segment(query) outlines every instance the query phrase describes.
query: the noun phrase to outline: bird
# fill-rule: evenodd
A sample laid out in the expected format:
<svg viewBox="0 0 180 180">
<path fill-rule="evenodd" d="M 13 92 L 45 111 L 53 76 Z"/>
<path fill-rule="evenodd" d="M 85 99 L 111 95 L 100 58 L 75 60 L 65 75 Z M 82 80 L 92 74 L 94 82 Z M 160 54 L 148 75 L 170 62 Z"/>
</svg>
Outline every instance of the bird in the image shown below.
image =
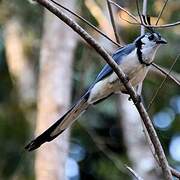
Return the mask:
<svg viewBox="0 0 180 180">
<path fill-rule="evenodd" d="M 97 76 L 95 80 L 89 88 L 79 100 L 59 119 L 51 126 L 40 135 L 30 142 L 25 148 L 26 150 L 31 151 L 36 149 L 46 142 L 50 142 L 59 135 L 66 129 L 84 112 L 92 105 L 96 104 L 102 101 L 110 96 L 115 93 L 121 92 L 122 93 L 127 93 L 126 89 L 116 74 L 107 63 Z M 118 65 L 126 75 L 131 84 L 135 88 L 144 80 L 149 68 L 155 57 L 158 48 L 163 44 L 167 44 L 167 41 L 161 36 L 159 32 L 152 31 L 150 32 L 146 32 L 145 34 L 138 37 L 130 44 L 125 45 L 125 46 L 118 49 L 112 54 L 112 58 Z"/>
</svg>

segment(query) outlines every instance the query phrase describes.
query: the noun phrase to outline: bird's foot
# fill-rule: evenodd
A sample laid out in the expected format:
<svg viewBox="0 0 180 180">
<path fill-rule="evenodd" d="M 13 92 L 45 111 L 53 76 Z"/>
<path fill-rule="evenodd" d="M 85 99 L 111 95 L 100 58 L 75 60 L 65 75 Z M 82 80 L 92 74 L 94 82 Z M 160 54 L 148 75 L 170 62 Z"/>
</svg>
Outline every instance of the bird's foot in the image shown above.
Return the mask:
<svg viewBox="0 0 180 180">
<path fill-rule="evenodd" d="M 136 102 L 134 103 L 135 105 L 141 103 L 142 101 L 142 97 L 139 95 L 137 95 L 136 98 Z M 127 99 L 130 101 L 132 100 L 131 96 Z"/>
<path fill-rule="evenodd" d="M 135 105 L 136 105 L 142 102 L 142 99 L 141 95 L 137 95 Z"/>
<path fill-rule="evenodd" d="M 128 83 L 130 80 L 128 76 L 126 74 L 125 76 L 124 80 L 125 78 L 125 83 Z"/>
</svg>

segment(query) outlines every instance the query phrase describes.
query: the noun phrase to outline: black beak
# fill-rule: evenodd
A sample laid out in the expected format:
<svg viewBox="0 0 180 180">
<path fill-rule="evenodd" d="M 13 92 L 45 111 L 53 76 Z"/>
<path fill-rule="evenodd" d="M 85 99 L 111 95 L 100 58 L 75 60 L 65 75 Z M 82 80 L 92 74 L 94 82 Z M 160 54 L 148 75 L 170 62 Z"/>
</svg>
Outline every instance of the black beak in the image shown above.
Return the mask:
<svg viewBox="0 0 180 180">
<path fill-rule="evenodd" d="M 163 38 L 160 39 L 155 42 L 158 44 L 167 44 L 167 41 Z"/>
</svg>

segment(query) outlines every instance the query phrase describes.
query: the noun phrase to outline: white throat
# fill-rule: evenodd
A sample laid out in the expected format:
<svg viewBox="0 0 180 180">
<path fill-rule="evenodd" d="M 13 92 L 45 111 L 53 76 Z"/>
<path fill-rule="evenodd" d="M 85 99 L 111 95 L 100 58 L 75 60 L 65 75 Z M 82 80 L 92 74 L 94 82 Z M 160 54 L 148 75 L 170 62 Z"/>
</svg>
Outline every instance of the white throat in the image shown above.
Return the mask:
<svg viewBox="0 0 180 180">
<path fill-rule="evenodd" d="M 142 45 L 142 49 L 141 50 L 142 54 L 142 58 L 144 62 L 149 63 L 153 62 L 157 49 L 161 46 L 160 45 L 156 45 L 149 47 Z"/>
</svg>

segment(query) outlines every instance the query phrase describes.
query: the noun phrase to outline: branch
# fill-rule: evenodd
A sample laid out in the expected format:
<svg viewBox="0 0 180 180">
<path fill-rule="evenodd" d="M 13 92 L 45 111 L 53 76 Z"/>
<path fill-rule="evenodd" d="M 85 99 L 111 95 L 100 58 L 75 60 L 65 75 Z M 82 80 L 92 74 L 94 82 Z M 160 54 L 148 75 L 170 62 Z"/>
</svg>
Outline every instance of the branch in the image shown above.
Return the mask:
<svg viewBox="0 0 180 180">
<path fill-rule="evenodd" d="M 96 51 L 109 65 L 112 68 L 119 78 L 124 85 L 126 89 L 134 103 L 147 129 L 150 136 L 151 140 L 154 145 L 157 154 L 160 161 L 162 170 L 164 175 L 165 180 L 170 180 L 173 178 L 172 177 L 167 160 L 160 142 L 158 138 L 155 130 L 152 124 L 151 120 L 142 103 L 142 102 L 139 101 L 139 97 L 137 96 L 135 91 L 132 86 L 123 72 L 113 60 L 111 56 L 85 31 L 76 23 L 68 17 L 57 8 L 51 3 L 47 0 L 35 0 L 41 5 L 46 8 L 58 17 L 65 23 L 69 26 L 83 38 L 87 43 L 93 47 Z"/>
<path fill-rule="evenodd" d="M 139 26 L 140 24 L 141 23 L 133 22 L 132 22 L 122 17 L 120 13 L 119 16 L 121 19 L 129 24 Z"/>
<path fill-rule="evenodd" d="M 166 76 L 179 86 L 180 86 L 180 76 L 179 78 L 178 74 L 172 73 L 174 75 L 170 75 L 168 72 L 168 70 L 166 70 L 163 68 L 162 68 L 158 65 L 154 63 L 152 63 L 152 66 L 156 68 L 155 69 L 159 70 L 157 71 L 160 72 Z"/>
<path fill-rule="evenodd" d="M 114 18 L 111 5 L 109 0 L 106 0 L 107 2 L 109 12 L 112 26 L 113 28 L 116 39 L 116 40 L 120 45 L 120 38 L 116 27 Z"/>
<path fill-rule="evenodd" d="M 147 14 L 147 0 L 143 0 L 143 8 L 142 13 L 145 17 Z M 141 34 L 142 36 L 145 32 L 145 28 L 142 24 L 141 26 Z"/>
<path fill-rule="evenodd" d="M 141 30 L 141 36 L 142 34 L 142 25 L 144 28 L 145 31 L 145 26 L 143 26 L 142 14 L 141 14 L 139 6 L 139 0 L 136 0 L 136 6 L 139 18 L 140 18 Z M 144 4 L 143 3 L 143 5 L 144 5 Z"/>
<path fill-rule="evenodd" d="M 109 1 L 109 2 L 117 7 L 123 11 L 127 14 L 133 19 L 135 20 L 138 25 L 142 25 L 147 28 L 166 28 L 175 26 L 180 25 L 180 21 L 179 21 L 172 23 L 160 25 L 148 25 L 143 22 L 144 21 L 141 22 L 131 13 L 125 9 L 121 7 L 121 6 L 114 2 L 110 0 Z M 141 19 L 141 15 L 139 18 Z"/>
<path fill-rule="evenodd" d="M 139 176 L 138 175 L 133 169 L 126 165 L 126 167 L 128 170 L 133 176 L 134 177 L 136 177 L 134 178 L 138 180 L 142 180 L 144 179 Z"/>
<path fill-rule="evenodd" d="M 158 67 L 159 68 L 161 69 L 161 71 L 155 67 L 152 66 L 149 71 L 150 74 L 159 76 L 163 77 L 167 76 L 165 75 L 168 74 L 169 69 L 165 68 L 163 68 L 156 64 Z M 180 85 L 180 74 L 175 71 L 172 71 L 170 76 L 176 80 L 171 82 L 173 82 L 178 85 Z M 171 79 L 168 75 L 168 79 L 171 80 Z M 177 84 L 176 82 L 177 80 Z"/>
<path fill-rule="evenodd" d="M 65 7 L 59 3 L 53 0 L 49 0 L 61 8 L 65 10 L 70 13 L 76 17 L 81 20 L 92 28 L 106 38 L 114 44 L 119 47 L 120 47 L 122 46 L 118 43 L 114 41 L 108 36 L 95 26 L 84 18 L 71 10 Z"/>
<path fill-rule="evenodd" d="M 140 24 L 142 25 L 148 28 L 148 27 L 153 28 L 167 28 L 175 26 L 180 25 L 180 21 L 178 21 L 176 22 L 167 24 L 159 25 L 147 25 L 143 23 Z"/>
<path fill-rule="evenodd" d="M 144 133 L 146 138 L 151 151 L 153 156 L 154 156 L 154 158 L 159 165 L 160 166 L 161 165 L 158 158 L 157 154 L 156 154 L 154 146 L 151 140 L 147 131 L 145 127 L 143 127 Z M 172 175 L 180 179 L 180 172 L 173 168 L 174 167 L 169 166 L 169 167 L 171 171 Z M 143 124 L 142 124 L 143 126 L 145 125 Z"/>
<path fill-rule="evenodd" d="M 79 122 L 79 124 L 88 134 L 98 149 L 110 160 L 119 171 L 125 174 L 127 172 L 125 172 L 123 163 L 121 163 L 115 155 L 114 157 L 114 154 L 110 149 L 106 148 L 103 142 L 100 137 L 96 134 L 94 130 L 91 129 L 86 127 L 84 124 L 85 123 Z"/>
<path fill-rule="evenodd" d="M 180 179 L 180 172 L 179 172 L 175 169 L 171 167 L 170 168 L 170 169 L 173 175 L 178 178 Z"/>
<path fill-rule="evenodd" d="M 110 0 L 108 1 L 115 6 L 123 11 L 127 14 L 134 20 L 136 21 L 139 26 L 140 24 L 140 23 L 138 19 L 137 20 L 136 16 L 131 13 L 124 8 L 119 5 L 116 3 Z"/>
<path fill-rule="evenodd" d="M 180 55 L 178 55 L 170 68 L 169 72 L 168 73 L 165 77 L 162 82 L 157 89 L 150 102 L 147 108 L 147 110 L 148 112 L 151 107 L 151 105 L 152 105 L 160 90 L 163 86 L 168 77 L 168 76 L 171 72 L 174 66 L 179 58 Z"/>
<path fill-rule="evenodd" d="M 157 25 L 163 13 L 166 6 L 168 2 L 168 0 L 166 0 L 166 1 L 163 6 L 161 12 L 160 12 L 157 20 L 155 25 Z"/>
<path fill-rule="evenodd" d="M 164 76 L 165 74 L 165 79 L 168 78 L 172 80 L 177 84 L 179 84 L 175 81 L 177 81 L 174 77 L 170 75 L 170 71 L 171 72 L 173 67 L 175 63 L 173 64 L 171 69 L 168 74 L 165 70 L 164 70 L 154 63 L 152 63 L 152 67 L 153 65 L 159 73 L 160 71 Z M 114 3 L 113 2 L 109 0 L 107 0 L 109 11 L 111 18 L 111 20 L 113 28 L 115 35 L 116 35 L 117 31 L 116 32 L 116 27 L 115 25 L 113 16 L 111 8 L 110 3 Z M 144 131 L 148 141 L 150 145 L 150 149 L 151 149 L 153 154 L 155 157 L 155 158 L 158 162 L 159 164 L 159 162 L 154 153 L 154 147 L 149 137 L 149 135 L 147 131 L 146 126 L 145 128 L 143 124 Z M 147 0 L 144 0 L 143 3 L 143 15 L 145 15 L 148 13 L 146 12 L 147 6 Z M 180 173 L 171 167 L 170 166 L 172 174 L 177 177 L 179 177 L 180 175 Z M 138 178 L 140 179 L 132 169 L 128 169 L 130 167 L 126 166 L 126 167 L 138 180 Z M 130 12 L 127 11 L 123 8 L 120 6 L 119 6 L 123 11 L 125 10 L 125 12 L 129 15 L 130 15 L 134 18 L 137 18 L 134 15 L 130 14 Z M 158 18 L 160 18 L 166 5 L 165 5 L 164 5 Z M 121 16 L 121 18 L 129 23 L 133 24 L 137 24 L 136 25 L 139 23 L 133 23 L 124 19 Z M 142 26 L 143 30 L 141 28 L 141 34 L 144 33 L 144 26 Z M 142 83 L 141 85 L 139 92 L 140 91 L 142 90 Z M 118 37 L 116 36 L 116 40 L 118 41 Z M 166 4 L 168 0 L 166 0 Z M 116 4 L 116 3 L 113 4 L 117 5 Z M 152 146 L 153 147 L 153 151 L 152 148 Z M 158 22 L 157 20 L 157 22 L 156 25 Z"/>
</svg>

